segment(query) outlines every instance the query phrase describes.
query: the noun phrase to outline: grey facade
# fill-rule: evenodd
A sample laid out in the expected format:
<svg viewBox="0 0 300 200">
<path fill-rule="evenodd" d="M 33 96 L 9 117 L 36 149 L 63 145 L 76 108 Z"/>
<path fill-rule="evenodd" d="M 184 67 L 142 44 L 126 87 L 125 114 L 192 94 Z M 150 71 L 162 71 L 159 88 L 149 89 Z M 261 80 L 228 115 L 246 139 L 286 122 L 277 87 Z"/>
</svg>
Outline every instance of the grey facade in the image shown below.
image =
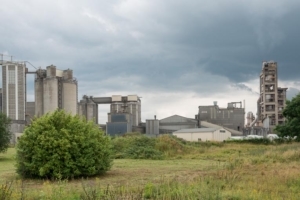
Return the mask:
<svg viewBox="0 0 300 200">
<path fill-rule="evenodd" d="M 25 120 L 25 113 L 26 91 L 26 78 L 25 73 L 26 67 L 24 63 L 15 63 L 11 62 L 13 63 L 6 63 L 2 65 L 2 112 L 6 114 L 7 116 L 13 120 Z"/>
<path fill-rule="evenodd" d="M 159 120 L 155 119 L 150 119 L 152 120 L 146 120 L 146 134 L 151 135 L 158 135 L 159 133 Z"/>
<path fill-rule="evenodd" d="M 242 108 L 241 102 L 231 102 L 233 103 L 228 103 L 228 104 L 227 108 L 220 108 L 215 102 L 215 105 L 203 106 L 199 106 L 198 116 L 200 121 L 206 121 L 220 126 L 239 131 L 241 131 L 245 124 L 245 110 L 246 109 Z M 237 107 L 236 104 L 240 104 L 240 107 Z"/>
<path fill-rule="evenodd" d="M 46 70 L 42 69 L 37 70 L 35 80 L 35 116 L 39 117 L 49 112 L 51 112 L 57 109 L 64 109 L 65 111 L 74 115 L 77 114 L 77 101 L 78 93 L 77 80 L 73 76 L 73 71 L 69 69 L 67 70 L 58 70 L 55 66 L 51 65 L 46 68 Z"/>
<path fill-rule="evenodd" d="M 172 132 L 177 130 L 184 129 L 197 128 L 197 121 L 196 119 L 188 118 L 177 115 L 173 115 L 173 116 L 168 117 L 160 120 L 159 123 L 160 132 L 170 131 Z"/>
<path fill-rule="evenodd" d="M 35 102 L 26 102 L 26 112 L 25 114 L 26 124 L 30 124 L 31 120 L 34 118 L 35 114 Z"/>
<path fill-rule="evenodd" d="M 286 102 L 286 94 L 287 88 L 282 88 L 278 87 L 278 77 L 277 62 L 271 61 L 267 62 L 263 62 L 262 66 L 262 70 L 260 76 L 260 97 L 258 101 L 258 119 L 261 123 L 267 116 L 270 120 L 269 121 L 271 131 L 276 125 L 284 123 L 284 118 L 282 112 L 285 106 Z"/>
<path fill-rule="evenodd" d="M 2 112 L 2 88 L 0 88 L 0 112 Z"/>
<path fill-rule="evenodd" d="M 106 127 L 106 133 L 109 135 L 113 136 L 122 135 L 129 132 L 132 132 L 132 115 L 128 113 L 111 113 L 113 114 L 109 114 L 108 119 L 109 117 L 109 122 L 107 122 Z"/>
<path fill-rule="evenodd" d="M 82 99 L 78 104 L 78 114 L 82 116 L 84 116 L 87 121 L 94 121 L 94 123 L 98 124 L 98 104 L 95 103 L 92 99 L 92 97 L 87 97 L 89 96 L 84 95 Z"/>
<path fill-rule="evenodd" d="M 139 125 L 141 122 L 141 102 L 140 98 L 136 95 L 120 96 L 122 95 L 113 95 L 112 98 L 112 102 L 110 106 L 110 113 L 130 113 L 132 116 L 132 125 L 135 126 L 139 126 Z"/>
<path fill-rule="evenodd" d="M 170 134 L 175 131 L 183 129 L 187 129 L 196 128 L 198 127 L 198 122 L 196 119 L 188 118 L 182 116 L 176 115 L 174 115 L 160 120 L 154 119 L 150 119 L 146 120 L 146 131 L 147 135 L 166 134 Z"/>
</svg>

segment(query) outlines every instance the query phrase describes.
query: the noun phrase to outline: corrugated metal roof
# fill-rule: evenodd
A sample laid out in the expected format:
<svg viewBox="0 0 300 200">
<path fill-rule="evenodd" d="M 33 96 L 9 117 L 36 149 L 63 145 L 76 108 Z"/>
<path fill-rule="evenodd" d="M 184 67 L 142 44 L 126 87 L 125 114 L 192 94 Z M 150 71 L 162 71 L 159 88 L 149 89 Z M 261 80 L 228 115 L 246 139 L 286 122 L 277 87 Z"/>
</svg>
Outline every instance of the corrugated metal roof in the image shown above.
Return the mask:
<svg viewBox="0 0 300 200">
<path fill-rule="evenodd" d="M 173 115 L 171 116 L 160 120 L 160 123 L 169 122 L 174 122 L 172 123 L 181 122 L 194 122 L 196 123 L 197 121 L 195 119 L 183 117 L 184 116 L 175 115 Z"/>
<path fill-rule="evenodd" d="M 200 124 L 201 126 L 209 128 L 219 128 L 217 129 L 221 128 L 220 129 L 224 127 L 205 121 L 201 121 Z"/>
<path fill-rule="evenodd" d="M 201 121 L 201 126 L 209 128 L 213 128 L 224 129 L 230 132 L 234 135 L 236 136 L 240 136 L 243 135 L 242 132 L 235 130 L 225 127 L 220 126 L 206 121 Z"/>
<path fill-rule="evenodd" d="M 183 129 L 173 132 L 174 133 L 195 133 L 208 132 L 212 132 L 217 130 L 220 128 L 198 128 L 196 129 Z"/>
</svg>

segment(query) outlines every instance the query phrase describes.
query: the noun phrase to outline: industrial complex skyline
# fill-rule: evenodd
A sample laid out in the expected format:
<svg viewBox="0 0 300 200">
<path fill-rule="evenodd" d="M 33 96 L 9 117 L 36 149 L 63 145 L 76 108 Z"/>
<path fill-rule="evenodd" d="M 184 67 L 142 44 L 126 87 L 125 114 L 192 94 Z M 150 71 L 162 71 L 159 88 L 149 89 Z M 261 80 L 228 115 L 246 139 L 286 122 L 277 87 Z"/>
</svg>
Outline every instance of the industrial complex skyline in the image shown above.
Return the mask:
<svg viewBox="0 0 300 200">
<path fill-rule="evenodd" d="M 257 107 L 256 103 L 259 96 L 259 77 L 262 62 L 273 60 L 278 63 L 278 85 L 287 89 L 287 96 L 290 100 L 300 89 L 299 73 L 300 75 L 299 58 L 300 42 L 298 38 L 300 27 L 296 26 L 299 15 L 300 1 L 285 2 L 277 0 L 242 2 L 237 0 L 221 1 L 196 1 L 190 0 L 183 2 L 134 0 L 118 1 L 93 1 L 77 2 L 69 1 L 59 2 L 30 0 L 25 2 L 18 0 L 3 0 L 0 8 L 2 23 L 0 29 L 2 37 L 0 44 L 0 53 L 16 56 L 14 60 L 28 60 L 35 66 L 44 68 L 52 64 L 61 69 L 72 69 L 78 81 L 78 101 L 84 95 L 104 96 L 137 94 L 142 97 L 142 122 L 155 116 L 160 119 L 176 114 L 192 118 L 199 105 L 210 105 L 216 100 L 221 107 L 226 107 L 228 102 L 241 101 L 246 100 L 246 112 L 251 111 L 256 114 Z M 105 123 L 110 107 L 102 104 L 99 108 L 99 123 Z M 34 92 L 34 76 L 28 76 L 28 101 L 33 100 Z"/>
</svg>

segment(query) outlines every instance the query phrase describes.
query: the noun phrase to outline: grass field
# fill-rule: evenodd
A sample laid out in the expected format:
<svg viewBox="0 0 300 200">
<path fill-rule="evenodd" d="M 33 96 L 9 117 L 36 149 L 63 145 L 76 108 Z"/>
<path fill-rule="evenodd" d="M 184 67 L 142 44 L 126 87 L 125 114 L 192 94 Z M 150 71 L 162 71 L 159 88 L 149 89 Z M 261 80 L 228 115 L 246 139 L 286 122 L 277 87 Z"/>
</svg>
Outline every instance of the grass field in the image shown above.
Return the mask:
<svg viewBox="0 0 300 200">
<path fill-rule="evenodd" d="M 229 199 L 233 200 L 240 199 L 299 199 L 300 193 L 300 145 L 297 143 L 277 145 L 263 145 L 226 143 L 221 145 L 205 145 L 190 154 L 180 155 L 180 153 L 175 157 L 171 159 L 157 160 L 144 160 L 116 159 L 111 170 L 104 175 L 88 179 L 74 180 L 58 180 L 54 181 L 42 180 L 21 180 L 15 172 L 14 162 L 15 149 L 11 148 L 4 154 L 0 154 L 0 199 L 6 195 L 7 199 Z"/>
</svg>

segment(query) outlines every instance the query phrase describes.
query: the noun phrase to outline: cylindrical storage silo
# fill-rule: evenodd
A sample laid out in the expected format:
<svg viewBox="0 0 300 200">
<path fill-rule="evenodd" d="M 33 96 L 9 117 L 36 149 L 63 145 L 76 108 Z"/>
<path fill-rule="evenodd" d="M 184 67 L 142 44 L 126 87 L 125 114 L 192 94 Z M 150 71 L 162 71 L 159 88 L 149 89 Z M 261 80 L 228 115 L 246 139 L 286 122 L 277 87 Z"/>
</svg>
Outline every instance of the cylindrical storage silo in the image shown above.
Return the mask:
<svg viewBox="0 0 300 200">
<path fill-rule="evenodd" d="M 55 111 L 58 107 L 58 82 L 57 78 L 45 78 L 43 82 L 43 90 L 44 96 L 43 100 L 44 108 L 44 114 Z"/>
<path fill-rule="evenodd" d="M 75 82 L 71 82 L 67 81 L 69 82 L 63 82 L 62 85 L 62 102 L 63 108 L 67 113 L 71 113 L 72 115 L 76 115 L 77 113 L 77 83 Z"/>
</svg>

